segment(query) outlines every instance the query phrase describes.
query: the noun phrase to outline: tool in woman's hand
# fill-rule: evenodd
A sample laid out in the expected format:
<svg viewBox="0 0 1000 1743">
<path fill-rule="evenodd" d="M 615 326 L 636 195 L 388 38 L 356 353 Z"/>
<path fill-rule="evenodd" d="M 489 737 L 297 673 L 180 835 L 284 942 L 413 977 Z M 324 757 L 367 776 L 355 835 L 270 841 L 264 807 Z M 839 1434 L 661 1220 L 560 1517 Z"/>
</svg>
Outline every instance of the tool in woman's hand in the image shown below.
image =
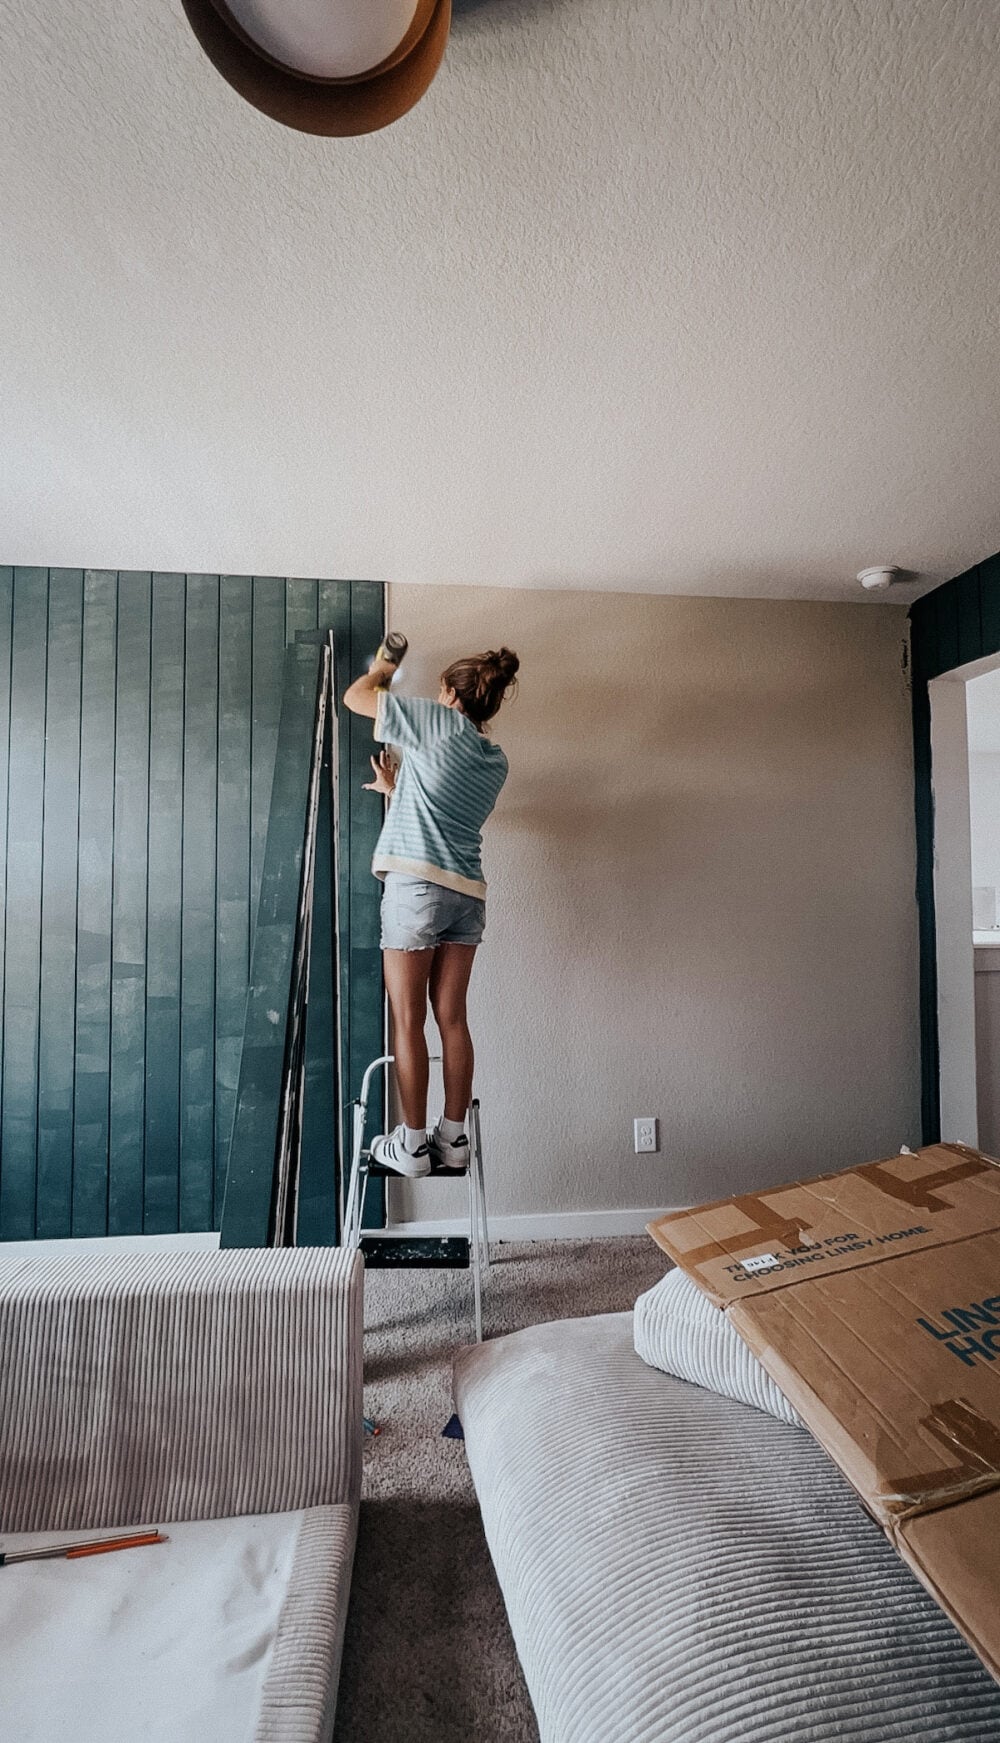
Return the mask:
<svg viewBox="0 0 1000 1743">
<path fill-rule="evenodd" d="M 398 668 L 406 654 L 408 650 L 408 641 L 405 635 L 398 631 L 389 631 L 385 637 L 376 655 L 376 661 L 383 661 Z"/>
</svg>

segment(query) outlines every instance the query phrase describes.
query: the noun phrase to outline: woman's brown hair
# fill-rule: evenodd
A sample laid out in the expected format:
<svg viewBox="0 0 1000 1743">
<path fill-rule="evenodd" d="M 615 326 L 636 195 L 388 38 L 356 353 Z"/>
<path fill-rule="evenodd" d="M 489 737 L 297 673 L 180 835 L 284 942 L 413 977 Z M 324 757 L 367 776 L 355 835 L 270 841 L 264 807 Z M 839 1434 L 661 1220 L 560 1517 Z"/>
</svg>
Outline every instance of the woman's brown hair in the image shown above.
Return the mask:
<svg viewBox="0 0 1000 1743">
<path fill-rule="evenodd" d="M 441 682 L 445 687 L 454 691 L 464 714 L 478 726 L 482 726 L 495 715 L 515 684 L 519 663 L 517 655 L 506 647 L 454 661 L 441 675 Z"/>
</svg>

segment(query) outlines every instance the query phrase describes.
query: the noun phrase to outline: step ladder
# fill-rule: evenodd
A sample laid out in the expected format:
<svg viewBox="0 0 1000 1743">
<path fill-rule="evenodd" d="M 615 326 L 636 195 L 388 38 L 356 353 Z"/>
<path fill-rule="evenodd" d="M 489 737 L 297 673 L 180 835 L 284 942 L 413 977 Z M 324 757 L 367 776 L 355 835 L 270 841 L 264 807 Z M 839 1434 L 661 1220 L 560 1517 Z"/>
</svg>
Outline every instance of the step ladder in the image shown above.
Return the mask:
<svg viewBox="0 0 1000 1743">
<path fill-rule="evenodd" d="M 489 1269 L 489 1245 L 479 1101 L 474 1098 L 468 1112 L 469 1161 L 465 1169 L 434 1169 L 419 1181 L 468 1177 L 470 1231 L 467 1258 L 454 1256 L 454 1250 L 465 1243 L 440 1242 L 440 1257 L 423 1262 L 445 1266 L 468 1263 L 473 1275 L 476 1340 L 482 1342 L 482 1277 Z M 362 1225 L 368 1181 L 373 1177 L 396 1181 L 404 1177 L 374 1161 L 365 1143 L 370 1086 L 376 1072 L 395 1063 L 394 1055 L 384 1054 L 372 1061 L 364 1072 L 360 1095 L 353 1105 L 353 1137 L 351 1162 L 342 1216 L 342 1245 L 355 1249 L 362 1247 Z M 364 1244 L 369 1262 L 390 1263 L 392 1250 L 397 1248 L 399 1264 L 413 1264 L 407 1240 L 381 1236 L 375 1231 L 368 1231 Z M 440 1055 L 430 1055 L 431 1062 L 440 1062 Z"/>
</svg>

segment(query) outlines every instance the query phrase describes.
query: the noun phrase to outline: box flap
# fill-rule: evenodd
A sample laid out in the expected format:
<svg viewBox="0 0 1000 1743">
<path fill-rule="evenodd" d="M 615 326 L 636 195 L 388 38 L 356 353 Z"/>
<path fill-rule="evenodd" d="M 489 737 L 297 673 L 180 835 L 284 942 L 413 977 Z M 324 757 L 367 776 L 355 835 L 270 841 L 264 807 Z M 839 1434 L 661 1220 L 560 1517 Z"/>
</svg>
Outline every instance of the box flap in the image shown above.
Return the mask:
<svg viewBox="0 0 1000 1743">
<path fill-rule="evenodd" d="M 1000 1246 L 1000 1164 L 962 1145 L 937 1145 L 854 1169 L 668 1216 L 649 1227 L 656 1240 L 727 1315 L 802 1418 L 850 1480 L 868 1509 L 989 1668 L 1000 1678 Z"/>
<path fill-rule="evenodd" d="M 948 1614 L 994 1677 L 1000 1680 L 1000 1571 L 997 1552 L 1000 1545 L 1000 1490 L 961 1504 L 907 1521 L 894 1535 L 898 1550 L 934 1598 Z"/>
<path fill-rule="evenodd" d="M 879 1264 L 887 1258 L 959 1240 L 989 1230 L 1000 1230 L 1000 1165 L 966 1146 L 940 1144 L 847 1170 L 674 1213 L 647 1225 L 655 1241 L 720 1307 L 773 1292 L 810 1277 L 825 1276 Z"/>
<path fill-rule="evenodd" d="M 775 1381 L 858 1490 L 883 1527 L 1000 1485 L 1000 1233 L 991 1232 L 948 1246 L 896 1255 L 890 1263 L 804 1280 L 796 1287 L 733 1303 L 728 1315 Z"/>
</svg>

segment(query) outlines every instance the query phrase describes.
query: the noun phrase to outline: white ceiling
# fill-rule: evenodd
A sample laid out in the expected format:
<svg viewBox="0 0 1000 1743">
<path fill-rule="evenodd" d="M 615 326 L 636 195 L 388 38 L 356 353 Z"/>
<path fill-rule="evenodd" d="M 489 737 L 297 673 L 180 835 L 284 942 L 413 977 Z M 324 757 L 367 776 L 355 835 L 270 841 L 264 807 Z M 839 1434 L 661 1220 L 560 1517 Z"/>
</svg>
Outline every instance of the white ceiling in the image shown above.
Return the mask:
<svg viewBox="0 0 1000 1743">
<path fill-rule="evenodd" d="M 243 105 L 202 56 L 173 0 L 1 0 L 0 127 L 3 136 L 0 559 L 6 561 L 810 598 L 857 598 L 856 570 L 886 560 L 918 572 L 926 587 L 1000 547 L 1000 328 L 998 310 L 1000 7 L 978 0 L 459 0 L 445 66 L 418 109 L 381 135 L 331 142 L 287 132 Z"/>
</svg>

